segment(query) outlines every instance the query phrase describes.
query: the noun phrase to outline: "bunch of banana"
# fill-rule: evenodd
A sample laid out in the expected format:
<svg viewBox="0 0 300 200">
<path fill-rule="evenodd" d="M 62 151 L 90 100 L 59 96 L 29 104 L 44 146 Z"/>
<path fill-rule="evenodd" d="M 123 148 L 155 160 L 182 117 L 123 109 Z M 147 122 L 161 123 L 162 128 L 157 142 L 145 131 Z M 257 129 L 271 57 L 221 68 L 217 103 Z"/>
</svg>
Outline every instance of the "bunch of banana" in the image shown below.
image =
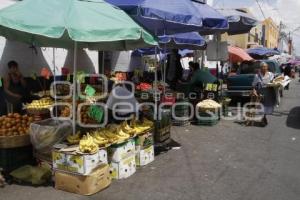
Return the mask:
<svg viewBox="0 0 300 200">
<path fill-rule="evenodd" d="M 137 135 L 141 134 L 150 129 L 153 127 L 153 122 L 149 120 L 145 119 L 144 120 L 142 123 L 137 123 L 135 118 L 133 118 L 130 123 L 131 126 L 135 131 Z"/>
<path fill-rule="evenodd" d="M 123 141 L 128 139 L 129 137 L 130 139 L 130 135 L 129 134 L 124 132 L 121 127 L 121 125 L 117 130 L 116 134 L 118 138 L 118 142 L 123 142 Z"/>
<path fill-rule="evenodd" d="M 109 142 L 109 141 L 104 135 L 101 131 L 97 131 L 93 132 L 91 136 L 93 137 L 94 141 L 98 146 L 102 146 L 108 144 Z"/>
<path fill-rule="evenodd" d="M 104 137 L 111 143 L 112 143 L 112 144 L 117 142 L 118 140 L 118 136 L 113 132 L 109 129 L 104 129 L 102 132 Z"/>
<path fill-rule="evenodd" d="M 132 128 L 128 125 L 127 121 L 123 121 L 125 122 L 122 122 L 120 126 L 121 126 L 121 130 L 126 133 L 130 135 L 130 136 L 134 136 L 136 132 L 134 128 Z"/>
<path fill-rule="evenodd" d="M 80 141 L 79 146 L 79 150 L 83 153 L 96 153 L 98 150 L 98 146 L 95 142 L 93 138 L 93 137 L 90 136 L 88 132 L 87 135 L 83 137 Z"/>
<path fill-rule="evenodd" d="M 26 105 L 26 108 L 29 109 L 46 109 L 53 105 L 53 100 L 51 98 L 47 97 L 48 98 L 43 98 L 39 100 L 34 100 L 29 104 Z"/>
<path fill-rule="evenodd" d="M 67 138 L 68 143 L 73 145 L 74 144 L 79 144 L 81 137 L 81 133 L 79 131 L 74 135 L 69 135 Z"/>
<path fill-rule="evenodd" d="M 143 124 L 146 126 L 150 126 L 152 128 L 154 125 L 153 121 L 149 120 L 145 118 L 143 120 Z"/>
</svg>

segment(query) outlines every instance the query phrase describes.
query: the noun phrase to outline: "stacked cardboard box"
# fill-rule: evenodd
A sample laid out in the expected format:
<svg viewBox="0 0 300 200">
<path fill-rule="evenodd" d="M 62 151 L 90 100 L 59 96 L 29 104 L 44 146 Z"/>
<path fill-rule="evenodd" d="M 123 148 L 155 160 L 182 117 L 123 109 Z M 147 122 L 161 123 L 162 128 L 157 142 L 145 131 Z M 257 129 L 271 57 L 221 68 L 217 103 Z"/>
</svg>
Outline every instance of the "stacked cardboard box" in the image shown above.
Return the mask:
<svg viewBox="0 0 300 200">
<path fill-rule="evenodd" d="M 144 134 L 137 136 L 135 140 L 136 150 L 136 165 L 139 166 L 143 166 L 148 164 L 154 161 L 154 148 L 153 144 L 154 144 L 152 132 L 148 132 Z"/>
<path fill-rule="evenodd" d="M 54 170 L 58 170 L 85 175 L 91 174 L 90 173 L 101 164 L 108 164 L 107 151 L 106 149 L 101 149 L 97 152 L 93 154 L 81 154 L 77 152 L 71 151 L 68 150 L 70 149 L 58 149 L 60 150 L 55 149 L 52 153 L 53 167 Z"/>
<path fill-rule="evenodd" d="M 129 140 L 125 142 L 120 144 L 116 144 L 111 146 L 108 151 L 109 152 L 110 170 L 111 177 L 114 179 L 122 179 L 127 178 L 132 175 L 136 172 L 135 151 L 135 140 L 133 139 L 129 139 Z"/>
<path fill-rule="evenodd" d="M 55 187 L 56 189 L 65 191 L 82 195 L 91 195 L 96 193 L 102 190 L 107 187 L 111 184 L 111 178 L 109 172 L 109 165 L 105 164 L 103 164 L 94 169 L 90 174 L 86 175 L 74 174 L 65 172 L 57 171 L 55 173 Z"/>
<path fill-rule="evenodd" d="M 55 188 L 57 189 L 75 193 L 83 195 L 90 195 L 98 192 L 110 185 L 111 181 L 109 170 L 107 151 L 106 149 L 101 149 L 97 152 L 93 154 L 82 154 L 74 150 L 78 148 L 64 148 L 62 149 L 54 149 L 52 152 L 53 164 L 53 168 L 55 172 Z"/>
</svg>

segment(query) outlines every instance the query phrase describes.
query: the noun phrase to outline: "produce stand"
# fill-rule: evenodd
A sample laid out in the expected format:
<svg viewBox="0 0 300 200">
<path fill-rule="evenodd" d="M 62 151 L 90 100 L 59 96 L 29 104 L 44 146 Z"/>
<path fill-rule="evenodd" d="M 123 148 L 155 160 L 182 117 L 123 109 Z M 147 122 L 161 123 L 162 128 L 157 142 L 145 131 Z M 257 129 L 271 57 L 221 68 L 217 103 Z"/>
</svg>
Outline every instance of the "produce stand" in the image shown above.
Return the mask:
<svg viewBox="0 0 300 200">
<path fill-rule="evenodd" d="M 154 37 L 138 25 L 122 11 L 102 1 L 81 1 L 77 0 L 65 2 L 58 0 L 27 0 L 3 10 L 0 14 L 0 31 L 2 36 L 32 45 L 47 47 L 72 49 L 74 53 L 73 74 L 68 74 L 67 80 L 69 87 L 56 86 L 55 64 L 55 53 L 53 48 L 53 59 L 54 79 L 49 77 L 55 88 L 49 93 L 50 87 L 45 87 L 38 95 L 40 99 L 24 106 L 29 116 L 22 116 L 22 127 L 16 131 L 11 124 L 2 124 L 7 130 L 0 132 L 0 153 L 4 152 L 5 161 L 1 160 L 1 165 L 10 171 L 25 164 L 30 164 L 33 153 L 32 148 L 29 144 L 29 137 L 34 149 L 34 155 L 38 161 L 50 164 L 54 176 L 55 188 L 57 189 L 84 195 L 91 195 L 104 189 L 110 185 L 112 179 L 121 179 L 126 178 L 134 174 L 139 166 L 147 165 L 154 160 L 154 145 L 169 142 L 171 135 L 171 104 L 161 110 L 161 119 L 149 118 L 148 112 L 141 112 L 142 119 L 135 119 L 136 115 L 129 120 L 115 121 L 108 119 L 108 124 L 102 127 L 98 126 L 105 120 L 104 113 L 108 99 L 96 97 L 104 93 L 101 86 L 85 79 L 85 73 L 77 71 L 78 64 L 77 51 L 86 48 L 93 50 L 130 50 L 142 47 L 155 47 L 157 59 L 157 43 Z M 169 19 L 159 20 L 159 32 L 171 32 L 182 31 L 188 28 L 191 32 L 203 27 L 200 18 L 196 19 L 197 25 L 192 22 L 186 25 L 187 19 L 194 14 L 194 10 L 183 6 L 184 12 L 179 14 L 177 10 L 170 16 L 177 16 L 182 13 L 174 22 Z M 158 93 L 165 94 L 167 89 L 165 84 L 159 84 L 157 68 L 156 67 L 154 81 L 150 85 L 142 84 L 136 86 L 140 91 L 135 94 L 140 103 L 144 101 L 142 93 L 148 93 L 151 97 L 146 101 L 155 102 L 155 111 L 160 104 L 165 102 L 166 98 L 155 98 Z M 175 109 L 176 113 L 181 117 L 187 117 L 190 109 L 184 105 Z M 44 7 L 57 11 L 54 13 L 50 12 L 40 13 Z M 116 78 L 122 80 L 126 78 L 125 74 L 117 73 Z M 206 45 L 202 37 L 198 48 L 202 49 Z M 163 10 L 159 13 L 170 17 L 168 10 Z M 29 157 L 17 158 L 24 153 Z M 186 99 L 176 99 L 180 102 L 186 102 Z M 11 162 L 11 158 L 16 159 L 17 164 Z M 180 25 L 181 29 L 175 28 L 175 24 Z M 181 1 L 189 5 L 190 1 Z M 85 91 L 81 95 L 79 91 Z M 11 148 L 11 152 L 5 148 Z M 99 9 L 96 13 L 95 8 Z"/>
<path fill-rule="evenodd" d="M 209 99 L 199 102 L 196 106 L 198 114 L 196 125 L 203 126 L 213 126 L 217 124 L 219 122 L 220 118 L 220 110 L 222 106 L 216 102 L 210 99 Z"/>
</svg>

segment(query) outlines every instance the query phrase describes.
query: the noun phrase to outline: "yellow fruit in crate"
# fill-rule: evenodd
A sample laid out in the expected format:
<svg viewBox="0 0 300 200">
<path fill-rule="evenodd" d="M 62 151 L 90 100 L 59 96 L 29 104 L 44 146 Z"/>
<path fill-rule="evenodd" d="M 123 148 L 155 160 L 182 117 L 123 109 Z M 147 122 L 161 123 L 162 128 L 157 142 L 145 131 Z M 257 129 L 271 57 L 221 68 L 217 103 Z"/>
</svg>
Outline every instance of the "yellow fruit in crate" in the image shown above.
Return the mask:
<svg viewBox="0 0 300 200">
<path fill-rule="evenodd" d="M 95 142 L 93 138 L 93 137 L 90 136 L 88 132 L 87 135 L 82 138 L 79 143 L 79 150 L 83 153 L 96 153 L 98 150 L 98 146 Z"/>
<path fill-rule="evenodd" d="M 38 100 L 34 100 L 29 104 L 26 105 L 26 108 L 29 109 L 43 109 L 48 108 L 53 104 L 53 100 L 50 98 L 45 98 Z"/>
<path fill-rule="evenodd" d="M 69 135 L 67 138 L 67 142 L 70 144 L 79 144 L 81 138 L 81 134 L 82 133 L 78 132 L 74 135 Z"/>
<path fill-rule="evenodd" d="M 143 123 L 144 125 L 152 127 L 154 125 L 153 121 L 149 120 L 145 118 L 144 117 Z"/>
<path fill-rule="evenodd" d="M 108 139 L 107 139 L 102 135 L 100 131 L 99 132 L 95 131 L 91 136 L 93 137 L 95 143 L 99 145 L 100 146 L 107 144 L 109 142 Z"/>
<path fill-rule="evenodd" d="M 119 128 L 117 132 L 117 137 L 118 137 L 122 139 L 125 138 L 123 139 L 127 139 L 131 136 L 130 135 L 126 133 L 120 128 Z"/>
<path fill-rule="evenodd" d="M 153 126 L 153 122 L 149 120 L 145 119 L 144 120 L 142 123 L 137 123 L 135 118 L 133 118 L 130 123 L 130 127 L 134 129 L 136 133 L 136 134 L 140 134 L 152 128 Z"/>
<path fill-rule="evenodd" d="M 120 126 L 121 126 L 121 130 L 128 134 L 132 136 L 136 133 L 135 132 L 134 128 L 131 128 L 127 123 L 127 121 L 123 121 L 125 122 L 122 122 Z"/>
</svg>

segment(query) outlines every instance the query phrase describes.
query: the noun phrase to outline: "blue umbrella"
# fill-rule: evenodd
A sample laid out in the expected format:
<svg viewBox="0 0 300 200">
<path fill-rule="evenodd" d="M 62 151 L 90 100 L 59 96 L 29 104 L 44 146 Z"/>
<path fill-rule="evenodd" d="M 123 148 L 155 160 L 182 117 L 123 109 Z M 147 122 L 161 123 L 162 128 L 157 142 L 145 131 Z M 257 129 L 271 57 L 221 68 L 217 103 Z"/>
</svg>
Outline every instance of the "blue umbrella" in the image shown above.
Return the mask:
<svg viewBox="0 0 300 200">
<path fill-rule="evenodd" d="M 155 48 L 143 48 L 139 49 L 136 49 L 136 50 L 132 52 L 131 56 L 148 56 L 155 55 Z M 178 53 L 183 57 L 184 57 L 189 54 L 193 54 L 194 52 L 193 50 L 183 49 L 181 50 L 179 50 Z M 171 52 L 168 48 L 165 52 L 163 49 L 158 49 L 158 51 L 157 51 L 160 56 L 161 59 L 165 58 L 165 56 Z"/>
<path fill-rule="evenodd" d="M 196 31 L 202 29 L 202 19 L 200 15 L 197 15 L 198 11 L 195 7 L 190 0 L 151 0 L 105 0 L 108 2 L 120 8 L 129 14 L 133 19 L 151 32 L 157 35 L 171 34 Z"/>
<path fill-rule="evenodd" d="M 201 16 L 203 25 L 203 28 L 198 32 L 202 35 L 208 35 L 216 33 L 216 32 L 221 33 L 225 32 L 228 30 L 229 26 L 228 21 L 225 16 L 224 16 L 218 11 L 206 4 L 195 0 L 192 0 L 193 5 L 196 7 L 197 11 L 197 13 L 196 14 Z"/>
<path fill-rule="evenodd" d="M 229 27 L 228 31 L 227 31 L 229 35 L 233 35 L 247 33 L 254 27 L 257 25 L 258 21 L 249 13 L 241 9 L 220 9 L 219 11 L 226 17 L 229 23 Z"/>
<path fill-rule="evenodd" d="M 172 35 L 169 35 L 159 36 L 159 44 L 164 45 L 166 48 L 171 49 L 202 49 L 202 50 L 206 48 L 206 42 L 202 36 L 199 33 L 195 32 L 191 32 L 187 33 L 180 33 Z"/>
<path fill-rule="evenodd" d="M 155 53 L 162 54 L 164 54 L 164 50 L 160 48 L 157 48 L 156 52 L 155 49 L 156 48 L 141 48 L 139 49 L 135 49 L 137 50 L 133 51 L 131 55 L 134 56 L 142 56 L 155 55 Z M 165 53 L 167 54 L 171 52 L 168 49 Z"/>
<path fill-rule="evenodd" d="M 167 48 L 163 50 L 162 48 L 157 48 L 157 53 L 169 53 L 169 49 L 189 49 L 191 50 L 200 49 L 202 50 L 206 48 L 206 42 L 203 37 L 198 34 L 200 33 L 195 32 L 191 32 L 189 33 L 180 33 L 172 35 L 169 35 L 159 36 L 159 43 L 161 47 L 165 47 Z M 141 48 L 133 52 L 133 56 L 140 55 L 154 55 L 155 53 L 155 48 Z"/>
<path fill-rule="evenodd" d="M 262 57 L 270 57 L 276 55 L 280 55 L 280 52 L 279 51 L 275 49 L 271 49 L 263 47 L 260 47 L 256 48 L 252 48 L 247 50 L 247 53 L 252 56 L 255 57 L 255 56 Z"/>
</svg>

